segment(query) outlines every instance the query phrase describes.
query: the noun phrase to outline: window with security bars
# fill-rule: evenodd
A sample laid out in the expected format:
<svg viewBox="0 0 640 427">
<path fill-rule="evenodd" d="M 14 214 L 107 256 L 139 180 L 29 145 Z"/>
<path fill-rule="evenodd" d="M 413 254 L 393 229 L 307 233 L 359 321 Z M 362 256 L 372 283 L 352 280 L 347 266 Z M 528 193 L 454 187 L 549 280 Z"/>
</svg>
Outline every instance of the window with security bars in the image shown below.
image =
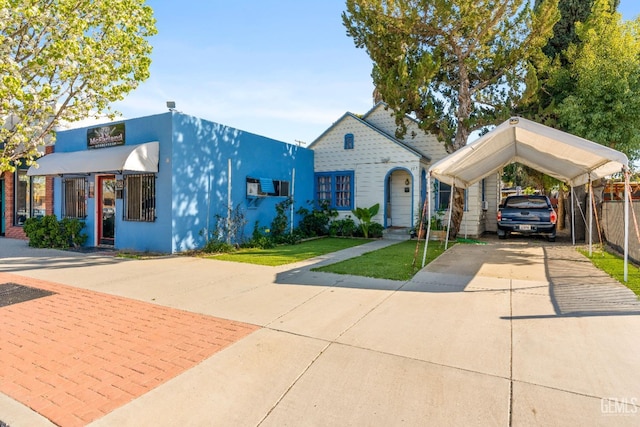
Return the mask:
<svg viewBox="0 0 640 427">
<path fill-rule="evenodd" d="M 63 181 L 63 197 L 62 210 L 63 208 L 62 217 L 67 218 L 83 219 L 87 217 L 86 199 L 86 182 L 84 178 L 65 178 Z"/>
<path fill-rule="evenodd" d="M 154 222 L 156 218 L 156 196 L 155 185 L 156 177 L 152 174 L 137 174 L 135 175 L 126 175 L 124 178 L 125 182 L 124 213 L 124 220 L 131 221 Z"/>
</svg>

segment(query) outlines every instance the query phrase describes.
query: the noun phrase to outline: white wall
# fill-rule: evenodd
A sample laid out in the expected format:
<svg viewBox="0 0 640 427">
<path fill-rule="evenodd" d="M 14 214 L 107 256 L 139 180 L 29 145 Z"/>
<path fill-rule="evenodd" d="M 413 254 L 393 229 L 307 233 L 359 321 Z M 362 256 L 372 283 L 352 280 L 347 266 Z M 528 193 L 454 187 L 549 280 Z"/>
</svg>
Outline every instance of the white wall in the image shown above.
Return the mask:
<svg viewBox="0 0 640 427">
<path fill-rule="evenodd" d="M 415 121 L 406 118 L 407 130 L 403 140 L 406 144 L 417 149 L 428 156 L 433 163 L 443 158 L 448 154 L 442 142 L 438 141 L 434 135 L 426 133 L 420 129 Z M 385 109 L 384 105 L 380 104 L 374 109 L 365 115 L 364 120 L 394 137 L 397 126 L 391 110 Z"/>
<path fill-rule="evenodd" d="M 379 104 L 363 116 L 363 120 L 375 127 L 374 129 L 351 115 L 346 115 L 310 147 L 315 151 L 315 172 L 350 170 L 355 171 L 355 180 L 354 207 L 368 207 L 380 203 L 380 211 L 373 220 L 385 225 L 385 177 L 393 171 L 392 180 L 392 202 L 391 223 L 386 226 L 413 226 L 420 208 L 421 182 L 421 171 L 448 155 L 444 146 L 434 135 L 427 134 L 418 127 L 415 121 L 407 119 L 407 132 L 402 142 L 417 152 L 413 152 L 394 141 L 397 126 L 391 111 L 384 108 L 384 104 Z M 464 212 L 460 233 L 472 237 L 480 236 L 485 230 L 496 231 L 495 213 L 497 209 L 497 183 L 494 177 L 487 177 L 485 196 L 489 203 L 489 208 L 486 212 L 482 210 L 481 187 L 479 183 L 469 188 L 467 202 L 468 210 Z M 344 150 L 344 136 L 347 132 L 354 134 L 354 150 Z M 404 182 L 408 177 L 410 181 L 410 193 L 404 193 Z M 340 211 L 340 217 L 351 215 L 351 211 Z M 420 155 L 428 156 L 430 161 Z"/>
<path fill-rule="evenodd" d="M 500 183 L 499 174 L 497 173 L 485 178 L 485 198 L 488 203 L 488 209 L 486 212 L 485 231 L 490 232 L 497 232 L 497 216 L 498 206 L 500 202 Z"/>
<path fill-rule="evenodd" d="M 354 207 L 368 207 L 380 203 L 380 212 L 372 219 L 384 225 L 384 179 L 388 172 L 396 167 L 408 169 L 413 175 L 412 183 L 419 186 L 419 160 L 418 156 L 377 132 L 365 124 L 350 116 L 346 116 L 342 121 L 338 123 L 311 146 L 315 153 L 314 168 L 315 172 L 341 171 L 353 170 L 355 174 L 355 180 Z M 349 133 L 354 134 L 354 149 L 344 150 L 344 135 Z M 351 215 L 351 211 L 340 211 L 340 217 Z M 419 192 L 415 189 L 413 193 L 419 197 Z"/>
</svg>

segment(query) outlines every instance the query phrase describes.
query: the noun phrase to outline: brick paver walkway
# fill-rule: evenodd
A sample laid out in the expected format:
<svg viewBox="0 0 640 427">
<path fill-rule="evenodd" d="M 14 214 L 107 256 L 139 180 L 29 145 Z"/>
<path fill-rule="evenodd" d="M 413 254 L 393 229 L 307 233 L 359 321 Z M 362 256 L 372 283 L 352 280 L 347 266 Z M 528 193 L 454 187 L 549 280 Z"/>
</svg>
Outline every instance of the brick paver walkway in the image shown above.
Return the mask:
<svg viewBox="0 0 640 427">
<path fill-rule="evenodd" d="M 21 402 L 61 426 L 81 426 L 99 418 L 172 378 L 256 330 L 257 326 L 182 311 L 119 297 L 4 273 L 0 273 L 0 284 L 13 283 L 51 291 L 56 294 L 0 308 L 0 391 Z"/>
</svg>

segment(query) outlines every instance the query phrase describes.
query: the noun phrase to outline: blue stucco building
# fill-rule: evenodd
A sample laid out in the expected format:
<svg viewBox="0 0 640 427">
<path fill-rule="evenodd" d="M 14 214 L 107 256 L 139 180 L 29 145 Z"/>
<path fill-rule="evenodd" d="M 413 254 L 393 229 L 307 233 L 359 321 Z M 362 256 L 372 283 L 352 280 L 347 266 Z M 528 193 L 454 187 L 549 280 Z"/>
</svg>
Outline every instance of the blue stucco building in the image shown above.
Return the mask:
<svg viewBox="0 0 640 427">
<path fill-rule="evenodd" d="M 32 176 L 54 176 L 54 212 L 58 218 L 78 218 L 86 222 L 87 246 L 110 246 L 122 250 L 174 253 L 202 247 L 206 241 L 207 231 L 215 230 L 217 218 L 227 218 L 232 211 L 240 212 L 247 222 L 237 235 L 250 237 L 256 222 L 262 227 L 268 227 L 276 214 L 276 205 L 290 197 L 294 200 L 290 218 L 296 225 L 298 220 L 294 212 L 313 198 L 314 154 L 311 150 L 176 112 L 172 111 L 163 114 L 58 132 L 54 152 L 38 160 L 38 167 L 29 168 L 28 174 Z"/>
</svg>

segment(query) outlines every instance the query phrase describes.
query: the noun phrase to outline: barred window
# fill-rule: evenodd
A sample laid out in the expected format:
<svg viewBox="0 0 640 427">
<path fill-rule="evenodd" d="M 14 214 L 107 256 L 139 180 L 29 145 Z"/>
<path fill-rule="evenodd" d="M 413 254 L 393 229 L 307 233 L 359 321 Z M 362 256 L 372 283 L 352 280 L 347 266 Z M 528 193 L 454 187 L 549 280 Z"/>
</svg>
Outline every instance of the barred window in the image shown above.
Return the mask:
<svg viewBox="0 0 640 427">
<path fill-rule="evenodd" d="M 124 204 L 125 220 L 130 221 L 135 221 L 154 222 L 156 218 L 156 203 L 155 180 L 155 175 L 151 174 L 142 174 L 138 175 L 129 175 L 125 176 L 125 193 Z"/>
<path fill-rule="evenodd" d="M 86 198 L 86 182 L 84 178 L 67 178 L 63 180 L 63 190 L 62 216 L 65 218 L 72 218 L 83 219 L 87 217 Z"/>
</svg>

